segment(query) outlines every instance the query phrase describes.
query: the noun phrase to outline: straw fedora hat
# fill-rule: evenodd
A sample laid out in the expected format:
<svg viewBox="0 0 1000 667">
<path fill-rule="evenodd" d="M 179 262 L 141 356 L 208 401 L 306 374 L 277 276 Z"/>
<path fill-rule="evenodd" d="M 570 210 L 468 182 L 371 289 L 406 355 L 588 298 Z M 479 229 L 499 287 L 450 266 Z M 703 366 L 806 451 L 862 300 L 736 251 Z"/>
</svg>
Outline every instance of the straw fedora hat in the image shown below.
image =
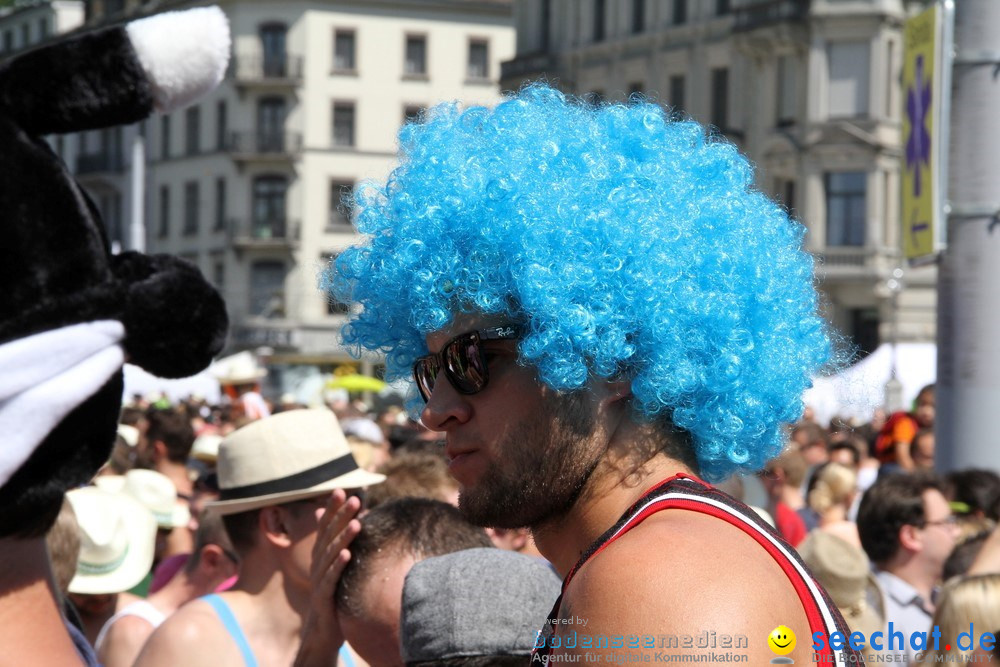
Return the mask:
<svg viewBox="0 0 1000 667">
<path fill-rule="evenodd" d="M 81 548 L 77 564 L 76 574 L 70 583 L 68 591 L 80 594 L 108 594 L 126 591 L 140 582 L 150 570 L 153 562 L 157 525 L 152 513 L 132 498 L 121 494 L 113 494 L 92 486 L 68 491 L 67 497 L 76 515 L 81 539 Z"/>
<path fill-rule="evenodd" d="M 813 530 L 799 546 L 799 553 L 818 581 L 827 591 L 852 631 L 861 632 L 870 637 L 872 633 L 884 629 L 885 621 L 871 603 L 871 599 L 880 600 L 881 593 L 871 573 L 869 559 L 861 549 L 830 533 L 820 530 Z M 884 610 L 884 604 L 878 605 Z"/>
<path fill-rule="evenodd" d="M 223 437 L 215 433 L 206 433 L 197 437 L 194 441 L 191 451 L 191 457 L 201 462 L 212 464 L 216 463 L 218 456 L 219 448 Z"/>
<path fill-rule="evenodd" d="M 317 496 L 337 488 L 351 489 L 381 483 L 386 477 L 359 468 L 335 417 L 329 409 L 292 410 L 250 423 L 227 436 L 220 445 L 217 467 L 221 499 L 205 505 L 222 515 L 241 512 Z"/>
</svg>

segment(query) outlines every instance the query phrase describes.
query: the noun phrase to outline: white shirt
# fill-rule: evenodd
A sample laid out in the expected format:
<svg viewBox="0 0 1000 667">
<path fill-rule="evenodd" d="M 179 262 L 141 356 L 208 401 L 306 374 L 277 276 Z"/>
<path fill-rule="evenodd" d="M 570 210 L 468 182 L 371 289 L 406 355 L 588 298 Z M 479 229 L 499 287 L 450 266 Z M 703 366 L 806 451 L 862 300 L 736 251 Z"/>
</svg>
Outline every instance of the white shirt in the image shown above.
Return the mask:
<svg viewBox="0 0 1000 667">
<path fill-rule="evenodd" d="M 885 596 L 886 625 L 889 626 L 885 633 L 883 653 L 908 654 L 908 661 L 914 662 L 917 651 L 911 647 L 910 636 L 915 632 L 927 633 L 929 648 L 933 648 L 933 637 L 930 636 L 933 614 L 930 602 L 924 599 L 913 586 L 897 576 L 887 571 L 876 571 L 876 578 Z M 900 651 L 898 637 L 893 646 L 893 650 L 889 650 L 890 634 L 902 633 L 904 648 Z"/>
</svg>

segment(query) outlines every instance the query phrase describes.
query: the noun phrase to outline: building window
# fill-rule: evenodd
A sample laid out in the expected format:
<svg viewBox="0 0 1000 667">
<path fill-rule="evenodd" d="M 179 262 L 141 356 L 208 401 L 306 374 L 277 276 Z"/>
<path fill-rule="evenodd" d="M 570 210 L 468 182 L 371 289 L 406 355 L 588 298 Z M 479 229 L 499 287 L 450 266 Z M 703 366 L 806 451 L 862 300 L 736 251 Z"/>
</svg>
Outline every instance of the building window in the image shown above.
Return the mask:
<svg viewBox="0 0 1000 667">
<path fill-rule="evenodd" d="M 170 192 L 168 186 L 164 185 L 160 187 L 159 196 L 159 223 L 158 236 L 165 239 L 169 234 L 170 212 Z"/>
<path fill-rule="evenodd" d="M 353 188 L 353 183 L 344 181 L 333 181 L 330 186 L 329 197 L 329 209 L 328 228 L 335 229 L 339 228 L 338 231 L 342 231 L 345 226 L 350 226 L 351 222 L 349 206 L 351 193 Z"/>
<path fill-rule="evenodd" d="M 355 103 L 343 102 L 334 103 L 333 110 L 333 145 L 339 147 L 351 147 L 355 146 Z"/>
<path fill-rule="evenodd" d="M 604 40 L 606 36 L 606 5 L 605 0 L 593 0 L 593 42 L 600 42 Z"/>
<path fill-rule="evenodd" d="M 170 158 L 171 152 L 171 118 L 168 114 L 161 117 L 161 157 L 165 160 Z"/>
<path fill-rule="evenodd" d="M 21 49 L 26 48 L 30 43 L 30 25 L 26 23 L 21 25 Z"/>
<path fill-rule="evenodd" d="M 185 113 L 186 118 L 185 137 L 185 145 L 186 155 L 197 155 L 200 151 L 200 107 L 194 106 L 187 109 Z"/>
<path fill-rule="evenodd" d="M 284 285 L 286 269 L 284 263 L 277 261 L 255 261 L 250 267 L 249 315 L 269 319 L 285 317 L 284 296 Z"/>
<path fill-rule="evenodd" d="M 199 225 L 199 184 L 196 180 L 185 183 L 184 190 L 184 214 L 183 233 L 186 235 L 192 235 L 197 233 Z"/>
<path fill-rule="evenodd" d="M 879 345 L 879 314 L 876 308 L 858 308 L 848 310 L 850 336 L 862 357 L 873 353 Z"/>
<path fill-rule="evenodd" d="M 825 174 L 826 199 L 826 246 L 864 246 L 866 227 L 866 196 L 867 174 L 863 172 L 833 172 Z"/>
<path fill-rule="evenodd" d="M 120 193 L 116 192 L 110 194 L 106 194 L 100 197 L 100 208 L 107 234 L 113 247 L 116 246 L 120 249 L 124 240 L 122 222 L 122 198 Z"/>
<path fill-rule="evenodd" d="M 213 265 L 213 281 L 214 285 L 220 292 L 223 291 L 225 283 L 225 262 L 220 258 L 214 258 Z"/>
<path fill-rule="evenodd" d="M 632 0 L 632 33 L 637 34 L 642 33 L 645 29 L 645 4 L 646 0 Z"/>
<path fill-rule="evenodd" d="M 469 44 L 467 70 L 467 78 L 471 80 L 483 80 L 488 79 L 489 74 L 488 67 L 488 41 L 476 39 L 470 40 Z"/>
<path fill-rule="evenodd" d="M 423 110 L 423 107 L 415 105 L 408 105 L 404 107 L 403 118 L 403 123 L 409 123 L 420 122 L 420 116 Z"/>
<path fill-rule="evenodd" d="M 405 43 L 405 55 L 404 72 L 406 76 L 421 77 L 426 76 L 427 72 L 427 40 L 426 36 L 420 35 L 407 35 Z"/>
<path fill-rule="evenodd" d="M 14 33 L 10 30 L 6 30 L 3 34 L 3 44 L 4 52 L 8 53 L 14 51 Z"/>
<path fill-rule="evenodd" d="M 49 24 L 47 18 L 43 17 L 44 18 L 40 18 L 38 23 L 39 35 L 40 40 L 44 40 L 49 34 Z"/>
<path fill-rule="evenodd" d="M 716 15 L 720 16 L 727 14 L 731 11 L 731 0 L 716 0 Z"/>
<path fill-rule="evenodd" d="M 226 180 L 220 177 L 216 179 L 215 186 L 215 196 L 214 229 L 217 231 L 224 230 L 226 226 L 227 206 L 226 198 L 227 196 L 227 187 Z"/>
<path fill-rule="evenodd" d="M 539 23 L 540 37 L 539 47 L 542 52 L 547 52 L 550 45 L 551 17 L 551 0 L 542 0 L 541 5 L 541 18 Z"/>
<path fill-rule="evenodd" d="M 270 78 L 281 78 L 287 76 L 287 64 L 286 43 L 287 27 L 282 24 L 265 24 L 260 27 L 260 35 L 262 51 L 262 62 L 263 76 Z"/>
<path fill-rule="evenodd" d="M 286 114 L 286 100 L 281 97 L 266 97 L 259 100 L 257 110 L 257 134 L 256 138 L 257 150 L 262 153 L 277 152 L 283 152 L 285 148 L 284 126 Z"/>
<path fill-rule="evenodd" d="M 869 43 L 865 41 L 829 43 L 827 51 L 829 73 L 829 83 L 828 96 L 830 117 L 849 117 L 864 116 L 868 114 L 869 98 Z"/>
<path fill-rule="evenodd" d="M 777 123 L 780 127 L 795 123 L 797 105 L 797 94 L 795 61 L 793 56 L 786 55 L 778 58 L 777 67 L 778 86 L 777 97 Z"/>
<path fill-rule="evenodd" d="M 216 116 L 216 146 L 218 150 L 225 150 L 227 146 L 228 122 L 228 114 L 227 105 L 225 100 L 221 100 L 217 103 Z"/>
<path fill-rule="evenodd" d="M 688 14 L 688 5 L 687 0 L 673 0 L 672 15 L 672 25 L 680 25 L 686 23 Z"/>
<path fill-rule="evenodd" d="M 669 77 L 669 103 L 675 113 L 679 113 L 683 111 L 685 106 L 685 75 L 674 75 Z"/>
<path fill-rule="evenodd" d="M 775 196 L 790 215 L 793 213 L 795 204 L 795 181 L 791 179 L 777 179 L 775 182 Z"/>
<path fill-rule="evenodd" d="M 334 71 L 338 72 L 351 73 L 356 71 L 356 33 L 352 30 L 336 30 L 334 36 Z"/>
<path fill-rule="evenodd" d="M 326 295 L 327 315 L 342 315 L 350 312 L 350 305 L 335 299 L 330 294 Z M 339 255 L 332 253 L 321 253 L 320 258 L 321 265 L 325 268 L 331 266 Z"/>
<path fill-rule="evenodd" d="M 724 131 L 728 126 L 728 99 L 729 73 L 728 68 L 713 68 L 711 72 L 711 96 L 710 123 L 719 129 Z"/>
<path fill-rule="evenodd" d="M 259 177 L 254 180 L 252 188 L 252 237 L 257 238 L 284 238 L 286 234 L 286 205 L 287 179 L 283 176 L 273 176 L 269 175 Z"/>
</svg>

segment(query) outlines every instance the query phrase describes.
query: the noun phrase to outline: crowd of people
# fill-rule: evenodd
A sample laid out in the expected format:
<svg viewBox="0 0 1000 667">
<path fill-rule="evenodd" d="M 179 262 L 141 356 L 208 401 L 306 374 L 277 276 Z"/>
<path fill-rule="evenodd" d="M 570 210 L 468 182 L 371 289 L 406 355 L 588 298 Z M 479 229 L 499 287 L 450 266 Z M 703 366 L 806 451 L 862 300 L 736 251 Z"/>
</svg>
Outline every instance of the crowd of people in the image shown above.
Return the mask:
<svg viewBox="0 0 1000 667">
<path fill-rule="evenodd" d="M 67 612 L 107 667 L 216 663 L 247 659 L 247 664 L 308 664 L 316 633 L 328 635 L 321 645 L 335 645 L 341 665 L 462 664 L 523 664 L 559 591 L 559 575 L 536 548 L 529 530 L 475 527 L 457 509 L 460 485 L 450 474 L 441 436 L 409 419 L 397 405 L 373 414 L 360 399 L 316 408 L 265 401 L 266 416 L 247 418 L 237 400 L 214 406 L 192 399 L 173 406 L 138 398 L 124 408 L 113 454 L 90 486 L 73 490 L 47 539 Z M 1000 537 L 993 534 L 1000 516 L 1000 476 L 984 469 L 935 474 L 933 452 L 912 441 L 934 426 L 934 387 L 922 389 L 912 411 L 853 426 L 835 418 L 826 428 L 806 415 L 788 430 L 787 447 L 755 476 L 734 476 L 718 485 L 742 501 L 753 502 L 752 485 L 758 484 L 765 500 L 753 509 L 795 548 L 844 616 L 850 632 L 861 632 L 870 652 L 873 633 L 901 633 L 905 640 L 882 648 L 912 662 L 921 651 L 965 656 L 984 651 L 979 635 L 1000 630 Z M 326 565 L 314 563 L 317 551 L 348 536 L 351 556 L 332 584 L 320 584 Z M 897 448 L 914 454 L 905 466 L 881 457 L 879 447 L 908 418 L 917 422 Z M 337 532 L 320 520 L 334 489 L 339 489 L 331 513 L 343 515 Z M 329 619 L 317 630 L 325 595 L 334 601 L 337 631 L 331 633 Z M 317 477 L 282 486 L 279 482 L 333 462 L 341 462 Z M 937 628 L 945 640 L 919 648 L 908 638 Z M 446 628 L 447 618 L 466 618 L 468 633 Z M 962 647 L 954 640 L 974 625 L 974 645 Z M 249 486 L 249 496 L 232 493 Z"/>
</svg>

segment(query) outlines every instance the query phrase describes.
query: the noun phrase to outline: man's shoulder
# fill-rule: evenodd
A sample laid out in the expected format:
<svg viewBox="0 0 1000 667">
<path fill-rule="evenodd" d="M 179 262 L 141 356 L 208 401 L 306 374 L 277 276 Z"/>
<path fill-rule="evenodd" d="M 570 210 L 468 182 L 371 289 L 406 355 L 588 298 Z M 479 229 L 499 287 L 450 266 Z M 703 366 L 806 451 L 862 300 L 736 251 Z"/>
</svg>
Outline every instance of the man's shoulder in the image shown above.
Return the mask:
<svg viewBox="0 0 1000 667">
<path fill-rule="evenodd" d="M 131 614 L 127 614 L 116 619 L 108 626 L 104 637 L 98 649 L 98 656 L 102 664 L 108 665 L 131 664 L 137 656 L 143 646 L 155 629 L 154 625 L 145 618 Z"/>
<path fill-rule="evenodd" d="M 131 640 L 137 637 L 147 638 L 152 633 L 155 628 L 154 624 L 144 617 L 131 614 L 127 614 L 117 618 L 108 626 L 105 639 L 106 642 L 121 641 Z"/>
<path fill-rule="evenodd" d="M 732 609 L 734 605 L 749 613 L 766 608 L 802 609 L 797 594 L 776 559 L 744 530 L 718 518 L 701 513 L 681 510 L 665 510 L 652 516 L 612 543 L 582 566 L 567 591 L 566 598 L 573 604 L 601 605 L 614 603 L 614 598 L 639 593 L 645 598 L 643 608 L 623 606 L 621 612 L 627 614 L 652 615 L 669 622 L 684 620 L 704 606 L 703 613 L 712 615 L 715 609 Z"/>
<path fill-rule="evenodd" d="M 743 637 L 765 638 L 778 625 L 800 628 L 809 628 L 805 608 L 778 561 L 764 548 L 739 527 L 709 515 L 681 510 L 666 510 L 653 515 L 593 556 L 578 572 L 566 590 L 560 612 L 561 619 L 574 619 L 576 631 L 597 638 L 616 635 L 660 637 L 665 633 L 675 636 L 697 636 L 704 632 Z M 762 642 L 755 642 L 746 656 L 754 660 L 773 657 Z"/>
<path fill-rule="evenodd" d="M 160 665 L 179 664 L 177 660 L 183 659 L 185 664 L 191 667 L 193 658 L 224 654 L 233 642 L 227 635 L 225 627 L 212 607 L 202 599 L 196 599 L 182 606 L 153 631 L 145 645 L 136 665 L 140 667 L 155 667 Z M 215 659 L 214 664 L 219 665 L 227 663 Z"/>
<path fill-rule="evenodd" d="M 626 579 L 638 578 L 650 581 L 668 581 L 680 585 L 716 574 L 733 574 L 749 573 L 774 564 L 773 558 L 744 530 L 727 522 L 703 513 L 674 509 L 657 512 L 607 546 L 580 569 L 580 579 L 619 577 Z M 733 580 L 724 578 L 722 582 L 728 586 Z"/>
</svg>

